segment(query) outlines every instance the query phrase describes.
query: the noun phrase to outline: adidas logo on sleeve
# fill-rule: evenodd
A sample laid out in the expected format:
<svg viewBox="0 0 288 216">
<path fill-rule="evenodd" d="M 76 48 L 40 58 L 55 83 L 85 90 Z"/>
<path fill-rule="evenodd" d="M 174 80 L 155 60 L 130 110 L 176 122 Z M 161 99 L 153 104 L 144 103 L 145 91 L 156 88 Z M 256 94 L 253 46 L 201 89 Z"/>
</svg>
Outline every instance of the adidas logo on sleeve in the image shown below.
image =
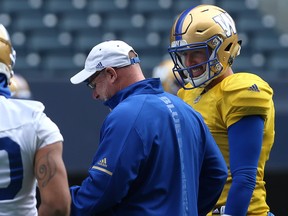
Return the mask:
<svg viewBox="0 0 288 216">
<path fill-rule="evenodd" d="M 260 92 L 260 91 L 257 85 L 255 84 L 254 84 L 248 88 L 249 91 Z"/>
<path fill-rule="evenodd" d="M 97 164 L 104 167 L 107 167 L 107 159 L 105 158 L 101 159 L 103 160 L 98 161 L 98 163 Z"/>
<path fill-rule="evenodd" d="M 108 165 L 107 164 L 107 159 L 105 158 L 102 159 L 97 162 L 97 165 L 95 165 L 91 168 L 97 170 L 98 170 L 107 174 L 111 176 L 112 176 L 113 173 L 107 169 Z"/>
</svg>

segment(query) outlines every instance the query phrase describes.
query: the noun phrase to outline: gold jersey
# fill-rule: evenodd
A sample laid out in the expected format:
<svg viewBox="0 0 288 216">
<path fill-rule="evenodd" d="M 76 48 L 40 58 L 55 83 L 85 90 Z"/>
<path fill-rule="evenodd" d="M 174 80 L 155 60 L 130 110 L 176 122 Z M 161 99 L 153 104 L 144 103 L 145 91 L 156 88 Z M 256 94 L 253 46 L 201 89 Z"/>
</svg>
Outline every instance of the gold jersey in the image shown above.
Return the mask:
<svg viewBox="0 0 288 216">
<path fill-rule="evenodd" d="M 266 194 L 264 178 L 264 170 L 266 162 L 269 158 L 270 151 L 274 142 L 274 124 L 275 114 L 273 100 L 273 89 L 263 80 L 259 76 L 247 73 L 237 73 L 227 77 L 207 92 L 203 93 L 204 88 L 197 88 L 190 90 L 179 89 L 178 96 L 191 106 L 197 111 L 201 113 L 223 155 L 227 164 L 229 173 L 226 184 L 216 206 L 219 207 L 225 205 L 228 194 L 232 181 L 229 163 L 228 127 L 242 118 L 242 117 L 250 115 L 261 115 L 265 120 L 262 147 L 258 165 L 255 190 L 254 191 L 250 203 L 247 215 L 266 215 L 269 211 L 269 207 L 266 202 Z"/>
</svg>

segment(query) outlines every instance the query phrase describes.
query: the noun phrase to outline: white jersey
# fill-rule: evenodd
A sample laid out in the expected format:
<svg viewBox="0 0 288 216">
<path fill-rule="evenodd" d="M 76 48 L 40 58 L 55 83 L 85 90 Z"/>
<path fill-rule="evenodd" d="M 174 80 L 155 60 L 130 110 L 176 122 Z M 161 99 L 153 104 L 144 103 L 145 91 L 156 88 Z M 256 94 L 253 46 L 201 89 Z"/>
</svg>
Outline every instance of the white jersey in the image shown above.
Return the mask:
<svg viewBox="0 0 288 216">
<path fill-rule="evenodd" d="M 19 215 L 31 216 L 38 215 L 36 207 L 36 179 L 34 175 L 34 157 L 37 150 L 47 145 L 64 140 L 56 124 L 49 119 L 44 112 L 44 105 L 40 102 L 28 100 L 8 99 L 0 95 L 0 216 L 21 216 Z"/>
</svg>

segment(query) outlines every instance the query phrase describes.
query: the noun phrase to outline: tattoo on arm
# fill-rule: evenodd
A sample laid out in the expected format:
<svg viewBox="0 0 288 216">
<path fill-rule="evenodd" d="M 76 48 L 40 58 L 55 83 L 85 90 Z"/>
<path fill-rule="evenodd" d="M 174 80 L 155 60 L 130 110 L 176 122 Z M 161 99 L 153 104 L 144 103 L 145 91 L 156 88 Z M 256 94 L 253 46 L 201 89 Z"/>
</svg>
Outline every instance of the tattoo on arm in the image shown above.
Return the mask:
<svg viewBox="0 0 288 216">
<path fill-rule="evenodd" d="M 42 182 L 41 186 L 44 187 L 48 184 L 50 180 L 54 177 L 57 171 L 57 165 L 56 163 L 51 156 L 51 152 L 53 151 L 49 151 L 49 152 L 37 161 L 35 169 L 35 174 L 38 181 L 42 181 Z"/>
</svg>

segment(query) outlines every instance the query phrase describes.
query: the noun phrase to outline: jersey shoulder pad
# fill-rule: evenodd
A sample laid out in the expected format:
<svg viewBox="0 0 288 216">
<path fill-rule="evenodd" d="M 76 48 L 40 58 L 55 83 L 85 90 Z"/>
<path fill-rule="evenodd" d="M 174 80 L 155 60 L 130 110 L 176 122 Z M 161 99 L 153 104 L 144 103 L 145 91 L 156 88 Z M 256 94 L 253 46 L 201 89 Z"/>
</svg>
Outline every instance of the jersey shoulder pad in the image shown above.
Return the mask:
<svg viewBox="0 0 288 216">
<path fill-rule="evenodd" d="M 267 108 L 271 106 L 271 102 L 273 95 L 273 89 L 269 86 L 270 85 L 258 76 L 253 74 L 245 73 L 237 73 L 239 74 L 234 74 L 224 79 L 221 84 L 221 90 L 223 93 L 223 97 L 226 103 L 228 103 L 232 106 L 252 106 L 259 107 L 259 106 Z"/>
<path fill-rule="evenodd" d="M 44 104 L 41 102 L 33 100 L 18 99 L 14 99 L 16 103 L 18 103 L 21 108 L 21 109 L 30 110 L 33 112 L 43 112 L 45 108 Z"/>
</svg>

